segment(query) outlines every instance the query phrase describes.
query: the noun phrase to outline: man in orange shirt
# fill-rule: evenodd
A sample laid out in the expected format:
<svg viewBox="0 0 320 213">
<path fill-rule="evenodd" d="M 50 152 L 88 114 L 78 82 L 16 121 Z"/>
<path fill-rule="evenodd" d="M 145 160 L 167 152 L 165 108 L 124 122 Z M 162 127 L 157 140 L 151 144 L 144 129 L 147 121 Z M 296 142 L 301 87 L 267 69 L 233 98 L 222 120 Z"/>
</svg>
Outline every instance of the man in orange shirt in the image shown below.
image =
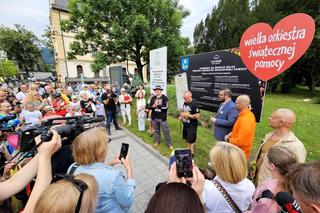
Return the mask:
<svg viewBox="0 0 320 213">
<path fill-rule="evenodd" d="M 237 146 L 243 150 L 247 157 L 248 160 L 249 158 L 250 152 L 252 148 L 256 126 L 256 120 L 254 115 L 250 110 L 250 99 L 248 95 L 240 95 L 236 100 L 236 107 L 239 112 L 239 115 L 230 134 L 225 136 L 225 140 Z"/>
</svg>

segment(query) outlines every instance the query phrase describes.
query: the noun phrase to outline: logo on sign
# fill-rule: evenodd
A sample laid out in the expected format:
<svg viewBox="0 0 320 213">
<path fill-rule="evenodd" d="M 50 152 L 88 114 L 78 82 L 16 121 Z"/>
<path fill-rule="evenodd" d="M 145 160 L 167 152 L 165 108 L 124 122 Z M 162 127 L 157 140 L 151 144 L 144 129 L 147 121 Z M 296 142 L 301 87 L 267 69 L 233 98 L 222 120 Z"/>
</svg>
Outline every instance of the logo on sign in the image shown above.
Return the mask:
<svg viewBox="0 0 320 213">
<path fill-rule="evenodd" d="M 184 71 L 188 70 L 189 66 L 189 62 L 190 62 L 189 58 L 182 58 L 181 66 L 183 71 Z"/>
<path fill-rule="evenodd" d="M 295 62 L 301 58 L 308 49 L 313 39 L 315 31 L 315 23 L 312 17 L 306 14 L 301 13 L 297 13 L 288 16 L 279 21 L 273 28 L 269 25 L 265 23 L 257 23 L 248 28 L 243 34 L 240 43 L 240 48 L 241 58 L 244 64 L 246 65 L 250 72 L 258 78 L 265 81 L 272 79 L 292 66 Z"/>
<path fill-rule="evenodd" d="M 221 60 L 219 55 L 214 55 L 213 57 L 214 61 L 213 59 L 210 63 L 213 65 L 220 65 L 222 61 L 222 58 Z"/>
</svg>

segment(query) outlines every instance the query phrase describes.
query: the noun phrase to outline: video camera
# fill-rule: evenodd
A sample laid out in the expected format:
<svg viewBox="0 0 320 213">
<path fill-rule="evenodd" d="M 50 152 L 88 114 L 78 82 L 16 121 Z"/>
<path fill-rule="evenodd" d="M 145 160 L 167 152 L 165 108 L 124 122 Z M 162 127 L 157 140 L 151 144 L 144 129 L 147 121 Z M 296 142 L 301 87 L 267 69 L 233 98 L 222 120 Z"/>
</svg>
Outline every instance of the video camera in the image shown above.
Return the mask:
<svg viewBox="0 0 320 213">
<path fill-rule="evenodd" d="M 0 118 L 0 131 L 3 132 L 14 132 L 15 130 L 14 126 L 8 126 L 7 123 L 11 120 L 15 119 L 18 117 L 14 114 L 9 114 L 11 115 L 8 115 L 4 117 Z"/>
<path fill-rule="evenodd" d="M 93 118 L 86 116 L 74 116 L 76 117 L 71 117 L 55 118 L 45 121 L 40 124 L 36 125 L 26 126 L 22 128 L 18 131 L 19 136 L 20 152 L 27 152 L 31 150 L 36 146 L 34 138 L 41 134 L 41 141 L 44 142 L 51 141 L 53 134 L 49 129 L 54 125 L 58 125 L 53 122 L 56 121 L 66 121 L 65 125 L 58 126 L 52 129 L 57 131 L 61 138 L 67 138 L 63 142 L 63 144 L 73 143 L 72 142 L 76 137 L 84 131 L 93 127 L 89 124 L 105 121 L 103 117 Z"/>
</svg>

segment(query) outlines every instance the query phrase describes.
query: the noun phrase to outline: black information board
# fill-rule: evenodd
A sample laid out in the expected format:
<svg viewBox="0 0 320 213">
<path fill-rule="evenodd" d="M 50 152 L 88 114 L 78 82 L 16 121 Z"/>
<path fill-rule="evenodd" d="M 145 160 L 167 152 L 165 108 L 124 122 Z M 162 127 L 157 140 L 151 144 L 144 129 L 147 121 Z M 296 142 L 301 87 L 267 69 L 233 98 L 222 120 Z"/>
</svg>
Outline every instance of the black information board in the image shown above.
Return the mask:
<svg viewBox="0 0 320 213">
<path fill-rule="evenodd" d="M 266 82 L 261 81 L 251 74 L 243 63 L 239 55 L 227 50 L 222 51 L 217 51 L 193 55 L 184 56 L 180 58 L 180 70 L 187 73 L 188 88 L 192 93 L 195 100 L 198 104 L 200 108 L 208 111 L 217 112 L 220 103 L 218 97 L 219 91 L 224 88 L 230 88 L 233 94 L 232 98 L 235 102 L 236 97 L 242 94 L 248 94 L 251 100 L 252 111 L 255 115 L 257 123 L 260 121 L 261 114 L 263 103 Z"/>
</svg>

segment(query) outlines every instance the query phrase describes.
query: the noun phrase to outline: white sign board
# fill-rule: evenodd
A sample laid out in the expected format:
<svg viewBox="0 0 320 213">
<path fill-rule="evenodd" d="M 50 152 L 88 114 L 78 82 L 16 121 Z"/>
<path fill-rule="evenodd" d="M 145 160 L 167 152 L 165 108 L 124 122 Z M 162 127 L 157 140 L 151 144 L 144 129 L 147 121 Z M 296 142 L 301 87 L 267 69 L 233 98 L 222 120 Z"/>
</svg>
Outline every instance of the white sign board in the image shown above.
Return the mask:
<svg viewBox="0 0 320 213">
<path fill-rule="evenodd" d="M 0 59 L 6 59 L 7 57 L 7 55 L 5 51 L 0 50 Z"/>
<path fill-rule="evenodd" d="M 153 88 L 157 86 L 161 86 L 162 89 L 163 87 L 163 93 L 167 95 L 167 47 L 164 47 L 153 50 L 151 50 L 149 54 L 150 54 L 150 93 L 153 93 Z"/>
<path fill-rule="evenodd" d="M 184 72 L 175 76 L 175 81 L 176 93 L 177 107 L 178 109 L 182 109 L 184 101 L 183 96 L 186 91 L 188 91 L 188 89 L 187 74 Z"/>
</svg>

